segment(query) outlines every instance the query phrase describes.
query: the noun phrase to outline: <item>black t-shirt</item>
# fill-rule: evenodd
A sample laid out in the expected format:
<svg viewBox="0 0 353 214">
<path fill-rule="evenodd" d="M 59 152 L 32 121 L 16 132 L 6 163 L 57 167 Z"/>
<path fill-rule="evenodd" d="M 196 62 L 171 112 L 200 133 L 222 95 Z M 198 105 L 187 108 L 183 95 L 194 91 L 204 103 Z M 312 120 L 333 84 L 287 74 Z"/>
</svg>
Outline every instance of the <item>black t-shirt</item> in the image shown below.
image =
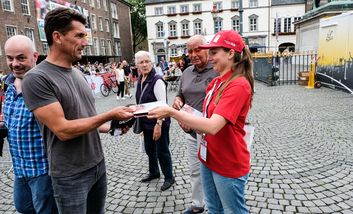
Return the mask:
<svg viewBox="0 0 353 214">
<path fill-rule="evenodd" d="M 129 75 L 131 71 L 130 70 L 130 66 L 125 66 L 123 67 L 124 71 L 124 75 L 126 76 L 130 76 Z"/>
</svg>

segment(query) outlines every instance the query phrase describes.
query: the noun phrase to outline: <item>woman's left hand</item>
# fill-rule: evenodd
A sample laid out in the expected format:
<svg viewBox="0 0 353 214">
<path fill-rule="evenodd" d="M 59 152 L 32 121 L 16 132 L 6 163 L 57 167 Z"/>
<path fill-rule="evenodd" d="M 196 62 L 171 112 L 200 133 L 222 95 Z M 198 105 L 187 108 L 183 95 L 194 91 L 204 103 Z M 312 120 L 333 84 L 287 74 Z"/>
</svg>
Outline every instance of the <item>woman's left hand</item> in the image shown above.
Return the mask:
<svg viewBox="0 0 353 214">
<path fill-rule="evenodd" d="M 153 136 L 153 140 L 156 141 L 160 138 L 161 134 L 161 129 L 163 128 L 159 125 L 157 123 L 154 127 Z"/>
<path fill-rule="evenodd" d="M 167 107 L 163 106 L 161 107 L 157 107 L 149 111 L 147 118 L 148 117 L 150 119 L 162 119 L 166 117 L 169 117 L 169 111 L 171 108 L 172 107 Z"/>
</svg>

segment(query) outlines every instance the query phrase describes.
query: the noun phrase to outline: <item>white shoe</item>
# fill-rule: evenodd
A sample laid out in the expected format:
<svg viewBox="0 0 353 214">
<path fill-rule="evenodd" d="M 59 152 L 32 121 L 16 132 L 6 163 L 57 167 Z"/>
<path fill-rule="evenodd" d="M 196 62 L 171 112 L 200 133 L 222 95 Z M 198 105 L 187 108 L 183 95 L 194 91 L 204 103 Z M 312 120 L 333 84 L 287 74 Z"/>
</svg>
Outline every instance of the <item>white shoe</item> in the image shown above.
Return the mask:
<svg viewBox="0 0 353 214">
<path fill-rule="evenodd" d="M 119 100 L 121 99 L 117 96 L 116 99 Z"/>
<path fill-rule="evenodd" d="M 123 100 L 125 100 L 125 97 L 120 98 Z"/>
</svg>

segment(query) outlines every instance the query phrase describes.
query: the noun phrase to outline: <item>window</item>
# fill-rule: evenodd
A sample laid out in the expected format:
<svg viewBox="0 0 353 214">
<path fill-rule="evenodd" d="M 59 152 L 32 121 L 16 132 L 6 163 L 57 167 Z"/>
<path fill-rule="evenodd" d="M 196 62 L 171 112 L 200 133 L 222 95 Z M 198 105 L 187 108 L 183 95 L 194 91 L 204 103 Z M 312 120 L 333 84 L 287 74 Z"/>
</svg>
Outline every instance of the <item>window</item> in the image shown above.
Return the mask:
<svg viewBox="0 0 353 214">
<path fill-rule="evenodd" d="M 180 13 L 188 13 L 189 12 L 188 7 L 188 5 L 181 5 L 180 8 Z"/>
<path fill-rule="evenodd" d="M 250 32 L 256 31 L 258 30 L 257 27 L 257 22 L 258 16 L 256 15 L 253 15 L 249 16 L 249 21 L 250 27 L 249 25 Z"/>
<path fill-rule="evenodd" d="M 97 8 L 101 8 L 101 0 L 97 0 Z"/>
<path fill-rule="evenodd" d="M 95 7 L 95 0 L 89 0 L 89 2 L 90 6 Z"/>
<path fill-rule="evenodd" d="M 177 35 L 176 24 L 178 24 L 174 21 L 172 21 L 168 23 L 169 27 L 169 36 L 172 37 L 176 37 Z"/>
<path fill-rule="evenodd" d="M 117 19 L 118 19 L 118 16 L 117 7 L 115 3 L 111 3 L 111 12 L 112 18 Z"/>
<path fill-rule="evenodd" d="M 284 32 L 291 32 L 291 18 L 284 18 Z"/>
<path fill-rule="evenodd" d="M 13 1 L 11 0 L 3 0 L 1 1 L 2 3 L 3 10 L 8 11 L 14 11 L 13 5 Z"/>
<path fill-rule="evenodd" d="M 93 30 L 96 30 L 97 28 L 96 18 L 95 14 L 91 14 L 91 26 Z"/>
<path fill-rule="evenodd" d="M 274 32 L 276 35 L 276 32 L 281 32 L 281 18 L 277 18 L 277 21 L 275 17 L 274 22 Z"/>
<path fill-rule="evenodd" d="M 99 49 L 98 38 L 93 38 L 93 48 L 96 55 L 99 55 Z"/>
<path fill-rule="evenodd" d="M 240 20 L 239 16 L 235 16 L 231 18 L 232 28 L 234 30 L 238 32 L 240 32 Z"/>
<path fill-rule="evenodd" d="M 112 55 L 111 44 L 112 46 L 111 41 L 112 40 L 107 40 L 107 46 L 106 51 L 106 55 L 111 56 Z"/>
<path fill-rule="evenodd" d="M 223 26 L 223 19 L 219 17 L 218 17 L 214 19 L 214 33 L 216 33 L 222 30 Z"/>
<path fill-rule="evenodd" d="M 168 14 L 176 14 L 176 7 L 175 6 L 172 6 L 168 7 Z"/>
<path fill-rule="evenodd" d="M 231 8 L 234 9 L 238 9 L 240 6 L 239 0 L 233 0 L 231 3 Z"/>
<path fill-rule="evenodd" d="M 105 20 L 106 26 L 106 32 L 110 32 L 109 20 L 107 19 Z"/>
<path fill-rule="evenodd" d="M 257 7 L 258 5 L 258 1 L 256 0 L 249 0 L 249 7 L 253 8 L 251 7 Z"/>
<path fill-rule="evenodd" d="M 34 38 L 34 29 L 28 28 L 24 28 L 24 35 L 28 37 L 34 42 L 35 41 Z"/>
<path fill-rule="evenodd" d="M 300 17 L 294 17 L 294 22 L 296 22 L 300 20 L 302 18 Z M 296 31 L 297 27 L 298 26 L 294 25 L 294 33 Z"/>
<path fill-rule="evenodd" d="M 6 32 L 7 38 L 9 38 L 17 34 L 17 28 L 14 26 L 6 26 Z"/>
<path fill-rule="evenodd" d="M 100 55 L 106 55 L 106 47 L 105 40 L 103 39 L 101 39 L 101 50 Z"/>
<path fill-rule="evenodd" d="M 194 21 L 194 35 L 201 35 L 202 33 L 202 21 L 201 19 L 197 19 L 195 20 Z"/>
<path fill-rule="evenodd" d="M 201 4 L 194 4 L 193 7 L 193 12 L 201 12 L 202 10 Z"/>
<path fill-rule="evenodd" d="M 163 7 L 156 7 L 155 10 L 155 15 L 163 15 Z"/>
<path fill-rule="evenodd" d="M 99 30 L 102 31 L 103 31 L 103 18 L 101 17 L 99 17 Z"/>
<path fill-rule="evenodd" d="M 92 55 L 92 51 L 91 46 L 86 46 L 84 50 L 84 55 Z"/>
<path fill-rule="evenodd" d="M 104 11 L 108 11 L 107 4 L 107 0 L 103 0 L 103 5 Z"/>
<path fill-rule="evenodd" d="M 214 2 L 213 5 L 216 10 L 218 10 L 218 11 L 223 9 L 222 6 L 222 2 Z"/>
<path fill-rule="evenodd" d="M 157 24 L 156 22 L 156 37 L 158 38 L 162 38 L 164 37 L 164 33 L 163 24 L 162 22 L 158 22 Z"/>
<path fill-rule="evenodd" d="M 190 35 L 189 30 L 189 22 L 188 20 L 185 20 L 181 21 L 181 36 L 188 36 Z"/>
<path fill-rule="evenodd" d="M 121 46 L 119 41 L 115 41 L 114 44 L 115 53 L 117 56 L 121 56 Z"/>
<path fill-rule="evenodd" d="M 82 0 L 83 3 L 86 3 L 86 0 Z"/>
<path fill-rule="evenodd" d="M 21 7 L 22 13 L 26 15 L 30 15 L 30 10 L 28 2 L 28 0 L 21 0 Z"/>
<path fill-rule="evenodd" d="M 173 57 L 177 56 L 177 50 L 178 49 L 174 48 L 169 49 L 171 50 L 171 56 Z"/>
<path fill-rule="evenodd" d="M 43 47 L 43 50 L 44 54 L 48 55 L 49 48 L 48 43 L 44 42 L 42 43 Z"/>
<path fill-rule="evenodd" d="M 113 22 L 113 34 L 114 38 L 119 38 L 120 36 L 119 30 L 119 26 L 117 22 Z"/>
</svg>

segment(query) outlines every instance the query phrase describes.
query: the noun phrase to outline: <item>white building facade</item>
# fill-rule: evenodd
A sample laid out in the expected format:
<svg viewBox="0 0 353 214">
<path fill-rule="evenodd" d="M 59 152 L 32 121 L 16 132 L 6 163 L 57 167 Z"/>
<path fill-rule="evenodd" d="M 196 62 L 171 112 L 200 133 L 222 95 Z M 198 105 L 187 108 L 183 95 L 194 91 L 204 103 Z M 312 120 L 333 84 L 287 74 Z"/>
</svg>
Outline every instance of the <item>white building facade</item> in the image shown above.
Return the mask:
<svg viewBox="0 0 353 214">
<path fill-rule="evenodd" d="M 187 39 L 194 35 L 201 34 L 209 38 L 219 31 L 225 29 L 233 29 L 240 32 L 241 7 L 243 20 L 242 36 L 247 40 L 252 51 L 272 51 L 288 47 L 295 46 L 296 39 L 293 22 L 299 19 L 305 12 L 305 0 L 229 0 L 225 1 L 221 0 L 192 0 L 186 1 L 164 0 L 145 0 L 148 40 L 148 47 L 156 62 L 160 61 L 161 56 L 169 60 L 187 53 L 185 45 Z"/>
</svg>

